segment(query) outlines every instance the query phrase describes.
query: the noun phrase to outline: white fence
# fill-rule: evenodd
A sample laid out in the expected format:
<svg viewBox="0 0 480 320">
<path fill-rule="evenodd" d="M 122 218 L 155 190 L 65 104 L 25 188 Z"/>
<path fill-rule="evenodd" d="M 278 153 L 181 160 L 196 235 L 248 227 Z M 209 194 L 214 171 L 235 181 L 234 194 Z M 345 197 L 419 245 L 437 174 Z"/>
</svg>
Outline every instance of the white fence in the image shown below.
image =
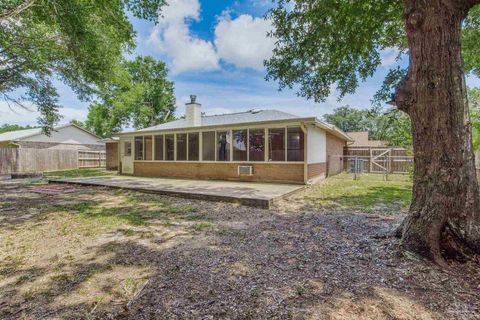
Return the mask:
<svg viewBox="0 0 480 320">
<path fill-rule="evenodd" d="M 105 151 L 96 151 L 53 149 L 14 148 L 0 148 L 0 174 L 23 173 L 41 172 L 67 170 L 81 168 L 105 167 Z"/>
</svg>

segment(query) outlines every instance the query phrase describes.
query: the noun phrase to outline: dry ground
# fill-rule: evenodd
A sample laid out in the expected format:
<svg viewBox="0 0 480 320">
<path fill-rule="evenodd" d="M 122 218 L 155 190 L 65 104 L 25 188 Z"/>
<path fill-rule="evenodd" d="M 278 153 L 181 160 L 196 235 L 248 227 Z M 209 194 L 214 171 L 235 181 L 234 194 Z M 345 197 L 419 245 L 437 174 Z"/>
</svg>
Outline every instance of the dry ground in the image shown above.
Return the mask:
<svg viewBox="0 0 480 320">
<path fill-rule="evenodd" d="M 478 262 L 452 265 L 452 270 L 446 273 L 427 263 L 403 256 L 397 248 L 398 242 L 389 234 L 403 216 L 396 211 L 368 209 L 369 213 L 328 205 L 324 201 L 333 201 L 328 194 L 320 200 L 321 186 L 310 189 L 270 210 L 263 210 L 229 204 L 180 199 L 100 188 L 32 184 L 27 181 L 2 181 L 0 185 L 0 319 L 11 319 L 292 319 L 480 319 L 480 275 Z"/>
</svg>

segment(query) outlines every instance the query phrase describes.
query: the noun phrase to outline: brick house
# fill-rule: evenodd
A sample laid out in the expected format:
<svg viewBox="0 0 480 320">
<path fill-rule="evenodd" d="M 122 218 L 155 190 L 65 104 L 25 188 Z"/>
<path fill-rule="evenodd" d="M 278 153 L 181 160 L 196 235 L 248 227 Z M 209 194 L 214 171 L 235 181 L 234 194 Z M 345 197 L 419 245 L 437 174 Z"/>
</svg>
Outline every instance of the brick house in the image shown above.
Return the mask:
<svg viewBox="0 0 480 320">
<path fill-rule="evenodd" d="M 251 110 L 246 112 L 209 116 L 202 115 L 200 104 L 196 102 L 196 97 L 191 95 L 191 101 L 186 104 L 186 113 L 184 118 L 137 131 L 120 133 L 115 136 L 119 138 L 119 172 L 123 174 L 148 177 L 165 177 L 268 182 L 313 183 L 322 179 L 327 175 L 327 160 L 329 155 L 342 155 L 344 146 L 353 139 L 334 126 L 321 121 L 314 117 L 301 117 L 275 110 Z"/>
</svg>

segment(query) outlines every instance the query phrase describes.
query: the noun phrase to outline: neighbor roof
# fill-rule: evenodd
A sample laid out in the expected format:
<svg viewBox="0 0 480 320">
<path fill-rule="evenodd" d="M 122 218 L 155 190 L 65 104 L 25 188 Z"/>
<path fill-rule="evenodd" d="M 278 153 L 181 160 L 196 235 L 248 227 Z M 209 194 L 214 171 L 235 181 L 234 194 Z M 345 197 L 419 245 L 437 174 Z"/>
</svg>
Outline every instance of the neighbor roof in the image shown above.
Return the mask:
<svg viewBox="0 0 480 320">
<path fill-rule="evenodd" d="M 126 132 L 116 134 L 119 135 L 149 132 L 167 130 L 194 129 L 201 127 L 216 127 L 236 125 L 247 125 L 274 122 L 283 122 L 293 120 L 312 123 L 317 126 L 346 141 L 353 141 L 348 135 L 333 125 L 324 122 L 314 117 L 308 117 L 304 118 L 296 116 L 292 114 L 276 110 L 248 110 L 250 111 L 235 113 L 218 115 L 206 116 L 202 115 L 202 124 L 198 127 L 193 127 L 187 123 L 186 119 L 181 119 L 172 121 L 162 124 L 135 131 Z"/>
<path fill-rule="evenodd" d="M 0 142 L 3 141 L 8 141 L 17 140 L 31 136 L 33 136 L 41 133 L 42 129 L 40 128 L 35 128 L 31 129 L 26 129 L 14 131 L 7 132 L 0 134 Z"/>
<path fill-rule="evenodd" d="M 32 129 L 26 129 L 7 132 L 0 134 L 0 142 L 9 141 L 15 141 L 20 140 L 34 136 L 38 135 L 43 134 L 42 129 L 43 128 L 34 128 Z M 100 140 L 102 139 L 91 132 L 81 127 L 74 124 L 66 124 L 56 127 L 54 127 L 53 130 L 58 130 L 67 127 L 72 126 L 84 131 Z"/>
</svg>

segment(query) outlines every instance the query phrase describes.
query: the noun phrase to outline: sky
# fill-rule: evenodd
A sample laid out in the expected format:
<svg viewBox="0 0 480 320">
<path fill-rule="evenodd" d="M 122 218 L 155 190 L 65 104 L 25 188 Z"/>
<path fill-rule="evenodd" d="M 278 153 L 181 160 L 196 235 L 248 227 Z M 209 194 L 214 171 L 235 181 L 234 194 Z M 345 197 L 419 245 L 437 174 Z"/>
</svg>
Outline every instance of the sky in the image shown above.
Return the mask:
<svg viewBox="0 0 480 320">
<path fill-rule="evenodd" d="M 169 0 L 169 5 L 163 9 L 163 16 L 157 24 L 130 17 L 137 35 L 137 47 L 128 57 L 139 55 L 150 55 L 157 59 L 165 61 L 170 71 L 168 78 L 175 82 L 175 94 L 177 101 L 177 116 L 184 115 L 185 105 L 191 94 L 197 95 L 197 101 L 202 104 L 202 111 L 209 115 L 244 111 L 252 109 L 276 109 L 302 116 L 321 116 L 342 105 L 348 105 L 361 109 L 370 107 L 372 97 L 379 88 L 389 69 L 406 62 L 396 60 L 396 50 L 386 50 L 381 53 L 382 64 L 372 78 L 361 84 L 356 93 L 345 97 L 341 102 L 334 93 L 323 102 L 319 103 L 297 96 L 296 91 L 287 89 L 279 92 L 277 83 L 265 80 L 266 72 L 262 62 L 271 56 L 275 40 L 267 37 L 267 32 L 272 29 L 271 23 L 263 17 L 272 4 L 272 0 Z M 59 81 L 54 81 L 60 95 L 62 122 L 68 122 L 74 119 L 82 121 L 86 119 L 89 103 L 80 101 L 68 87 Z M 0 124 L 8 123 L 35 125 L 38 116 L 36 112 L 15 108 L 11 110 L 5 103 L 0 101 Z M 479 79 L 469 78 L 468 85 L 480 86 Z"/>
</svg>

